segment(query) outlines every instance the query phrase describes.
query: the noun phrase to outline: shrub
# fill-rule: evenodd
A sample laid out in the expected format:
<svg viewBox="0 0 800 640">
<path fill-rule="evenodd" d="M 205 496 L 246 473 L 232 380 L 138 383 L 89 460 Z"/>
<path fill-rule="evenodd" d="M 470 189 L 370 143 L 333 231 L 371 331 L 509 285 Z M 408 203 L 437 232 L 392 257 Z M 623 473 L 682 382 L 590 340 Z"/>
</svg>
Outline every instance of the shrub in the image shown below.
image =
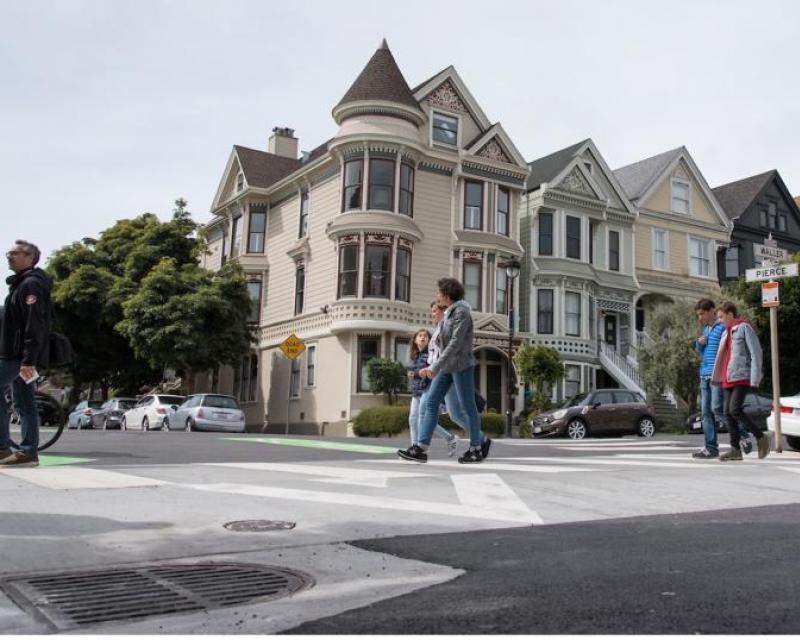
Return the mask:
<svg viewBox="0 0 800 640">
<path fill-rule="evenodd" d="M 362 410 L 354 419 L 353 430 L 356 435 L 361 437 L 368 436 L 377 437 L 383 435 L 393 436 L 408 429 L 409 406 L 383 406 L 381 407 L 373 407 Z"/>
<path fill-rule="evenodd" d="M 481 414 L 481 429 L 486 433 L 494 435 L 501 435 L 505 433 L 505 416 L 494 412 L 486 412 Z M 451 420 L 448 414 L 439 415 L 439 424 L 448 430 L 460 430 L 459 426 Z"/>
</svg>

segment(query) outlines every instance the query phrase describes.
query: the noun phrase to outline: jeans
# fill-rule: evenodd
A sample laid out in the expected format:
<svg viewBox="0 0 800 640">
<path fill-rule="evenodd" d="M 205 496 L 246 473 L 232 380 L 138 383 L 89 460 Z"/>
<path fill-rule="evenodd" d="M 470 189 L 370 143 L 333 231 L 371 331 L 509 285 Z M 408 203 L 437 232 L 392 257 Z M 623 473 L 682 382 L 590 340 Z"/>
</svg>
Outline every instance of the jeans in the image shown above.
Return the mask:
<svg viewBox="0 0 800 640">
<path fill-rule="evenodd" d="M 709 452 L 718 453 L 718 445 L 716 424 L 716 418 L 723 419 L 723 394 L 721 385 L 712 383 L 710 377 L 704 376 L 700 380 L 701 402 L 701 421 L 705 442 L 705 447 Z"/>
<path fill-rule="evenodd" d="M 419 432 L 418 428 L 421 414 L 421 407 L 425 394 L 419 397 L 412 397 L 409 414 L 409 425 L 411 444 L 418 444 L 419 440 L 418 436 Z M 434 433 L 442 438 L 447 439 L 454 437 L 437 422 Z"/>
<path fill-rule="evenodd" d="M 744 412 L 743 403 L 750 388 L 745 386 L 736 386 L 736 387 L 724 389 L 724 396 L 725 416 L 728 428 L 730 439 L 730 444 L 733 449 L 739 449 L 741 434 L 739 426 L 741 424 L 759 440 L 764 436 L 763 432 L 759 426 Z"/>
<path fill-rule="evenodd" d="M 34 383 L 26 384 L 19 376 L 21 361 L 0 359 L 0 449 L 7 449 L 11 447 L 10 432 L 10 410 L 4 392 L 7 387 L 11 387 L 14 399 L 20 413 L 22 438 L 19 449 L 29 455 L 36 456 L 38 451 L 39 435 L 39 416 L 35 400 Z"/>
<path fill-rule="evenodd" d="M 480 447 L 484 440 L 484 436 L 480 428 L 480 419 L 475 402 L 474 377 L 474 368 L 470 366 L 460 371 L 452 373 L 441 372 L 435 375 L 422 403 L 422 414 L 419 426 L 420 432 L 420 444 L 429 445 L 438 419 L 438 409 L 451 387 L 455 388 L 457 411 L 459 418 L 463 416 L 470 435 L 470 448 Z"/>
</svg>

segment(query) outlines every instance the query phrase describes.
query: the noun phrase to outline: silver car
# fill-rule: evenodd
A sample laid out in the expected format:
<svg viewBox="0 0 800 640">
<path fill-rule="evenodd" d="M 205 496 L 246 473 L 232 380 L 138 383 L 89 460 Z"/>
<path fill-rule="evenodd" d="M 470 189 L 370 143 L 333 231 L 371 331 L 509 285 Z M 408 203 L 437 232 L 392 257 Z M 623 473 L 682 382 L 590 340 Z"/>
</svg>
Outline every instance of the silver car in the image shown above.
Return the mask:
<svg viewBox="0 0 800 640">
<path fill-rule="evenodd" d="M 245 416 L 236 399 L 232 396 L 216 394 L 197 394 L 188 397 L 185 402 L 178 407 L 176 411 L 165 419 L 165 426 L 170 430 L 203 431 L 217 431 L 241 433 L 245 432 Z"/>
</svg>

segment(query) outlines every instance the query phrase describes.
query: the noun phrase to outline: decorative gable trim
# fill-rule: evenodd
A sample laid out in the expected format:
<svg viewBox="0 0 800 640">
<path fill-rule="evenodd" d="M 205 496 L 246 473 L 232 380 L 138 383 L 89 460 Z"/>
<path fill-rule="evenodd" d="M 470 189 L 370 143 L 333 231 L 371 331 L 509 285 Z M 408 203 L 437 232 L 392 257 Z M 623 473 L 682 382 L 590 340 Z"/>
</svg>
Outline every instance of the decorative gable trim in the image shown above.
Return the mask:
<svg viewBox="0 0 800 640">
<path fill-rule="evenodd" d="M 455 88 L 450 80 L 446 80 L 436 89 L 427 96 L 426 102 L 433 107 L 440 107 L 458 113 L 468 114 L 469 111 Z"/>
<path fill-rule="evenodd" d="M 500 162 L 511 164 L 512 161 L 508 157 L 502 147 L 494 137 L 478 151 L 476 155 Z"/>
<path fill-rule="evenodd" d="M 421 85 L 414 93 L 414 97 L 420 102 L 426 102 L 430 95 L 444 87 L 446 82 L 450 88 L 445 88 L 433 99 L 439 101 L 445 101 L 454 106 L 465 109 L 456 113 L 467 113 L 475 119 L 480 129 L 484 131 L 491 126 L 487 117 L 458 74 L 453 66 L 449 66 L 438 74 Z M 459 99 L 458 103 L 453 101 L 452 94 Z M 441 103 L 440 108 L 451 109 Z"/>
<path fill-rule="evenodd" d="M 570 172 L 554 187 L 558 189 L 600 199 L 603 199 L 601 194 L 596 192 L 590 185 L 588 181 L 581 171 L 578 166 L 574 166 Z"/>
<path fill-rule="evenodd" d="M 233 149 L 230 154 L 214 197 L 211 211 L 214 212 L 222 206 L 224 202 L 223 199 L 225 186 L 233 172 L 237 173 L 241 171 L 241 164 L 238 159 L 235 149 Z"/>
<path fill-rule="evenodd" d="M 526 161 L 504 130 L 501 124 L 495 123 L 478 138 L 469 144 L 465 150 L 468 154 L 500 163 L 512 165 L 518 170 L 524 172 L 527 176 L 529 169 Z"/>
<path fill-rule="evenodd" d="M 480 325 L 476 325 L 475 329 L 476 331 L 487 332 L 499 333 L 508 334 L 508 329 L 493 319 L 489 319 L 489 320 Z"/>
</svg>

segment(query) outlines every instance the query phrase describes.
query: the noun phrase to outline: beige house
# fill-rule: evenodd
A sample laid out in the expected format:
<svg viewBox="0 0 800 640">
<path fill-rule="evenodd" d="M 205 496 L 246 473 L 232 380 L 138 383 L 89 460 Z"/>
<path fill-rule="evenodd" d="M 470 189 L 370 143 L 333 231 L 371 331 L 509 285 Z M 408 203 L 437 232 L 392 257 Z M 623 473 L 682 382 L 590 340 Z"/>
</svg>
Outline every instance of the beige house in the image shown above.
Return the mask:
<svg viewBox="0 0 800 640">
<path fill-rule="evenodd" d="M 640 288 L 636 301 L 635 325 L 639 341 L 646 330 L 648 314 L 661 305 L 680 299 L 694 301 L 704 295 L 719 297 L 717 253 L 729 244 L 732 225 L 685 146 L 661 154 L 615 170 L 614 174 L 639 212 L 635 227 L 635 269 Z"/>
<path fill-rule="evenodd" d="M 370 392 L 365 363 L 375 356 L 407 361 L 410 338 L 417 328 L 430 326 L 428 307 L 438 278 L 448 275 L 461 278 L 474 311 L 478 385 L 491 407 L 504 412 L 508 286 L 499 262 L 523 255 L 518 237 L 519 205 L 528 172 L 527 165 L 499 123 L 491 123 L 454 68 L 450 66 L 412 89 L 408 86 L 385 41 L 331 112 L 339 130 L 333 138 L 309 153 L 301 153 L 293 129 L 275 128 L 266 151 L 233 146 L 212 206 L 213 219 L 205 228 L 209 246 L 204 265 L 217 270 L 225 260 L 237 259 L 246 271 L 252 302 L 252 320 L 258 327 L 258 347 L 235 368 L 199 377 L 198 387 L 237 395 L 247 412 L 248 429 L 275 432 L 345 434 L 347 424 L 361 409 L 386 402 Z M 291 333 L 300 337 L 308 349 L 291 363 L 277 347 Z"/>
</svg>

